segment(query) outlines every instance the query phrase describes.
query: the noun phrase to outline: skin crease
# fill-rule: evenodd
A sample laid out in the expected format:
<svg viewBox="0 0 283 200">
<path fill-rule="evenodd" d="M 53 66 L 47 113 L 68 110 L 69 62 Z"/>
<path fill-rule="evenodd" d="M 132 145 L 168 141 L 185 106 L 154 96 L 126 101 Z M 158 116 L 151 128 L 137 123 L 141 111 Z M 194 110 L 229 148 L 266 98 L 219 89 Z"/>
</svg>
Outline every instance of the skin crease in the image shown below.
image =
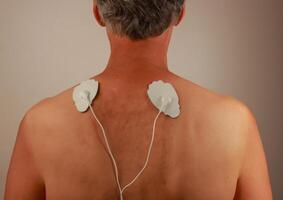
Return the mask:
<svg viewBox="0 0 283 200">
<path fill-rule="evenodd" d="M 99 91 L 92 106 L 98 118 L 103 125 L 111 147 L 117 162 L 122 186 L 130 182 L 143 165 L 152 132 L 153 121 L 158 112 L 149 100 L 146 94 L 148 84 L 155 80 L 163 80 L 172 84 L 176 90 L 179 97 L 181 113 L 179 117 L 174 119 L 162 114 L 158 118 L 156 128 L 156 135 L 149 164 L 139 179 L 124 192 L 124 199 L 142 200 L 171 199 L 210 200 L 227 200 L 231 199 L 244 200 L 272 200 L 272 195 L 267 166 L 259 131 L 254 117 L 250 109 L 241 101 L 231 96 L 218 93 L 209 90 L 170 72 L 167 65 L 167 52 L 173 28 L 179 24 L 185 15 L 185 5 L 177 23 L 172 25 L 160 36 L 143 41 L 133 42 L 125 38 L 120 38 L 114 35 L 106 28 L 111 47 L 111 53 L 106 68 L 100 74 L 90 77 L 99 81 L 100 86 Z M 89 111 L 82 113 L 77 111 L 72 101 L 72 92 L 74 86 L 51 97 L 45 98 L 30 108 L 25 114 L 20 124 L 8 171 L 4 200 L 35 200 L 44 199 L 53 200 L 62 199 L 75 200 L 79 199 L 118 200 L 119 196 L 113 169 L 104 144 L 101 129 Z M 101 26 L 106 27 L 101 19 L 96 5 L 94 3 L 93 12 L 96 20 Z"/>
</svg>

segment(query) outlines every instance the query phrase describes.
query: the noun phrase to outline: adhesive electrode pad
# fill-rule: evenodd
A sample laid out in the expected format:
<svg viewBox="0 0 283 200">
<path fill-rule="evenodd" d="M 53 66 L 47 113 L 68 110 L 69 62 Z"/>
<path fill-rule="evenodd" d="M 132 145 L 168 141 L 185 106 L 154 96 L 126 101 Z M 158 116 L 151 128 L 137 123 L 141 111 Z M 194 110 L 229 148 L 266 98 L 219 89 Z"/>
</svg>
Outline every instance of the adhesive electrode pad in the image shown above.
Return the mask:
<svg viewBox="0 0 283 200">
<path fill-rule="evenodd" d="M 74 102 L 76 107 L 79 112 L 85 112 L 88 108 L 90 102 L 91 105 L 91 103 L 94 99 L 97 93 L 99 86 L 99 82 L 95 80 L 91 79 L 87 79 L 89 80 L 82 81 L 79 85 L 74 88 L 72 96 Z M 87 98 L 87 99 L 84 98 L 88 97 Z"/>
<path fill-rule="evenodd" d="M 166 115 L 169 115 L 170 117 L 175 118 L 180 115 L 180 110 L 179 99 L 177 94 L 174 88 L 170 83 L 166 83 L 161 80 L 157 80 L 159 81 L 153 81 L 149 86 L 147 93 L 151 101 L 157 109 L 160 109 L 162 104 L 162 96 L 164 100 L 168 102 L 168 104 L 164 110 L 163 109 L 163 113 Z"/>
</svg>

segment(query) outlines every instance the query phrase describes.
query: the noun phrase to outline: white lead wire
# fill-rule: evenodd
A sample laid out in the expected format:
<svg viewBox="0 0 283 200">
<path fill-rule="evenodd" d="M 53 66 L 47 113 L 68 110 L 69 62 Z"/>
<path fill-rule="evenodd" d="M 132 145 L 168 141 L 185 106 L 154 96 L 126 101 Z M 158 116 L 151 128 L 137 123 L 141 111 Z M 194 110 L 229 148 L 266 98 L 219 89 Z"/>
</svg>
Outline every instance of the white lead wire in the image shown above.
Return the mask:
<svg viewBox="0 0 283 200">
<path fill-rule="evenodd" d="M 147 156 L 144 164 L 142 168 L 139 172 L 133 179 L 133 180 L 122 188 L 121 187 L 119 179 L 118 169 L 117 164 L 110 147 L 108 140 L 106 136 L 105 131 L 102 125 L 95 114 L 89 102 L 90 101 L 87 101 L 90 108 L 92 114 L 95 118 L 100 126 L 102 130 L 105 143 L 106 143 L 107 149 L 113 164 L 115 172 L 116 180 L 118 187 L 120 195 L 120 200 L 123 200 L 123 193 L 128 187 L 134 183 L 144 170 L 146 167 L 148 163 L 152 147 L 154 139 L 155 134 L 155 130 L 156 122 L 161 112 L 162 112 L 163 106 L 165 106 L 165 104 L 163 103 L 156 117 L 155 118 L 153 126 L 153 130 L 151 140 L 147 154 Z"/>
</svg>

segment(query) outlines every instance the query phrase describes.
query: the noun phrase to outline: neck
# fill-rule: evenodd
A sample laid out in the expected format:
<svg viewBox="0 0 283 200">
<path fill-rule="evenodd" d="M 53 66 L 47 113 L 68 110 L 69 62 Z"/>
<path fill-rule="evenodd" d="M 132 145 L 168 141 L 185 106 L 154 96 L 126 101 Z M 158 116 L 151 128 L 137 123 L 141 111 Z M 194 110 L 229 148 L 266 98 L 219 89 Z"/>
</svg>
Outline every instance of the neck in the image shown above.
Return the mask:
<svg viewBox="0 0 283 200">
<path fill-rule="evenodd" d="M 159 70 L 168 71 L 167 58 L 167 52 L 161 48 L 151 47 L 143 48 L 145 47 L 138 47 L 130 46 L 132 47 L 120 48 L 122 47 L 112 49 L 105 71 L 114 71 L 121 72 L 129 74 L 140 72 L 146 72 Z"/>
<path fill-rule="evenodd" d="M 144 40 L 136 41 L 132 41 L 127 38 L 123 37 L 119 37 L 112 33 L 108 31 L 108 37 L 110 41 L 111 53 L 106 67 L 103 73 L 110 72 L 118 72 L 122 76 L 132 77 L 144 75 L 150 73 L 159 72 L 168 72 L 167 57 L 167 53 L 169 41 L 171 34 L 171 29 L 169 29 L 162 34 L 162 35 Z"/>
</svg>

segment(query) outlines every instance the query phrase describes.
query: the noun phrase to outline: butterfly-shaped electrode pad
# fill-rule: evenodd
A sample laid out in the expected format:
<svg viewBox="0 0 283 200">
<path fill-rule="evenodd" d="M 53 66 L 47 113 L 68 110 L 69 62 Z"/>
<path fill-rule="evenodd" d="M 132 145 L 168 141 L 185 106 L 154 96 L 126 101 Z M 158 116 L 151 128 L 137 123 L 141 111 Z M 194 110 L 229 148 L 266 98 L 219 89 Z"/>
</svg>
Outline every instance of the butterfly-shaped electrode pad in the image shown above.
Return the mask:
<svg viewBox="0 0 283 200">
<path fill-rule="evenodd" d="M 172 118 L 176 118 L 180 114 L 180 110 L 179 99 L 177 94 L 172 84 L 161 81 L 163 80 L 159 80 L 157 81 L 153 81 L 149 86 L 147 93 L 152 103 L 153 103 L 156 108 L 161 109 L 162 102 L 162 98 L 166 99 L 164 100 L 170 102 L 168 103 L 163 111 L 164 115 L 168 115 Z"/>
<path fill-rule="evenodd" d="M 73 97 L 73 101 L 76 107 L 79 112 L 85 112 L 88 108 L 89 104 L 91 104 L 97 94 L 99 86 L 99 82 L 93 79 L 90 79 L 82 81 L 79 85 L 78 85 L 74 88 L 72 96 Z"/>
</svg>

